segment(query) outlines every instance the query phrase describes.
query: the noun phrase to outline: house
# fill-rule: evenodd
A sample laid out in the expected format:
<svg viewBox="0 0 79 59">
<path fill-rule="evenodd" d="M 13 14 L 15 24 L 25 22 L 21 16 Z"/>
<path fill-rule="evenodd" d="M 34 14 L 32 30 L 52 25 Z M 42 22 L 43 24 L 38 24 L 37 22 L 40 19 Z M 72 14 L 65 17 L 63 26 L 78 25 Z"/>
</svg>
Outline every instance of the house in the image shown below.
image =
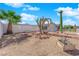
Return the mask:
<svg viewBox="0 0 79 59">
<path fill-rule="evenodd" d="M 55 23 L 51 23 L 48 28 L 48 31 L 51 32 L 56 32 L 57 30 L 57 25 Z"/>
</svg>

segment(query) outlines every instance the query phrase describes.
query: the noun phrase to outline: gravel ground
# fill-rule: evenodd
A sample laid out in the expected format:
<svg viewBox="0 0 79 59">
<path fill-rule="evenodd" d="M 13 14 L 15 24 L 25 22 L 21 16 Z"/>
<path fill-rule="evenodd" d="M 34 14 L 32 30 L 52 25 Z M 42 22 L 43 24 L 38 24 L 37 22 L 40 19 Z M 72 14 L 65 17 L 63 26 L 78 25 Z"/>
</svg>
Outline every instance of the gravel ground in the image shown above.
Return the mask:
<svg viewBox="0 0 79 59">
<path fill-rule="evenodd" d="M 57 45 L 57 44 L 59 37 L 52 36 L 48 39 L 42 39 L 42 40 L 38 38 L 35 38 L 34 34 L 33 36 L 26 39 L 25 37 L 25 40 L 24 40 L 18 44 L 19 43 L 13 43 L 5 47 L 0 49 L 0 55 L 5 56 L 67 56 L 71 55 L 71 56 L 75 54 L 71 54 L 69 53 L 63 52 L 63 49 Z M 72 40 L 73 43 L 76 44 L 77 48 L 79 48 L 79 42 L 78 44 L 79 41 L 75 40 Z M 76 54 L 79 55 L 78 53 Z M 79 52 L 78 50 L 77 53 L 78 52 Z"/>
</svg>

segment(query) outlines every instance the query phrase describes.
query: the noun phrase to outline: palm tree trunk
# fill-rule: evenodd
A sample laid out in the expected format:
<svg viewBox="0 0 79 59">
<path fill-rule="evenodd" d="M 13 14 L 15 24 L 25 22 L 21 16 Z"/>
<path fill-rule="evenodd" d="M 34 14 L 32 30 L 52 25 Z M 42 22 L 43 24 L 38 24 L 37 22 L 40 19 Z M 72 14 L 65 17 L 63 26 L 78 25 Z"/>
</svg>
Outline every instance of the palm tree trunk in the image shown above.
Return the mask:
<svg viewBox="0 0 79 59">
<path fill-rule="evenodd" d="M 13 33 L 12 30 L 12 24 L 9 22 L 7 30 L 7 34 L 12 34 Z"/>
</svg>

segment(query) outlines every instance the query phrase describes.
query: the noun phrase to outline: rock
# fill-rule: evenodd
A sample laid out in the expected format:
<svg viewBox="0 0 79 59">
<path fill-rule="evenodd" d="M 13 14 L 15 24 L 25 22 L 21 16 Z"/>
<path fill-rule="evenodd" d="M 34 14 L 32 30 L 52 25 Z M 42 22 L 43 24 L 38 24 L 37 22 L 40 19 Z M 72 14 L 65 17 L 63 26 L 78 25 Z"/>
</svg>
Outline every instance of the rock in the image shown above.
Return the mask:
<svg viewBox="0 0 79 59">
<path fill-rule="evenodd" d="M 7 37 L 6 39 L 11 39 L 11 37 Z"/>
<path fill-rule="evenodd" d="M 76 45 L 70 44 L 68 45 L 64 45 L 63 50 L 66 51 L 74 51 L 76 49 L 75 46 Z"/>
<path fill-rule="evenodd" d="M 16 39 L 16 37 L 11 38 L 14 39 Z"/>
<path fill-rule="evenodd" d="M 62 39 L 58 41 L 57 44 L 59 47 L 63 48 L 63 51 L 72 51 L 76 49 L 74 44 L 73 44 L 67 40 L 64 40 Z"/>
</svg>

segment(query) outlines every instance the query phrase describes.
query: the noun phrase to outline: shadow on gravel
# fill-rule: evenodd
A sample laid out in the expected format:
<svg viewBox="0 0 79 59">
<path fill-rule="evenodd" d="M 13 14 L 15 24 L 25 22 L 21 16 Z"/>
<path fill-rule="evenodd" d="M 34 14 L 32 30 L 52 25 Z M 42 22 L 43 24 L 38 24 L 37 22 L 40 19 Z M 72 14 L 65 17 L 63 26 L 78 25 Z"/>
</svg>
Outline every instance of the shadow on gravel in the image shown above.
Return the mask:
<svg viewBox="0 0 79 59">
<path fill-rule="evenodd" d="M 19 34 L 15 35 L 10 35 L 5 37 L 5 36 L 1 39 L 0 40 L 0 48 L 2 48 L 8 46 L 9 44 L 16 43 L 18 44 L 22 41 L 26 39 L 26 41 L 28 37 L 31 37 L 31 35 L 25 34 L 17 35 Z"/>
<path fill-rule="evenodd" d="M 67 53 L 73 56 L 79 56 L 79 50 L 77 49 L 76 49 L 72 51 L 64 51 Z"/>
</svg>

